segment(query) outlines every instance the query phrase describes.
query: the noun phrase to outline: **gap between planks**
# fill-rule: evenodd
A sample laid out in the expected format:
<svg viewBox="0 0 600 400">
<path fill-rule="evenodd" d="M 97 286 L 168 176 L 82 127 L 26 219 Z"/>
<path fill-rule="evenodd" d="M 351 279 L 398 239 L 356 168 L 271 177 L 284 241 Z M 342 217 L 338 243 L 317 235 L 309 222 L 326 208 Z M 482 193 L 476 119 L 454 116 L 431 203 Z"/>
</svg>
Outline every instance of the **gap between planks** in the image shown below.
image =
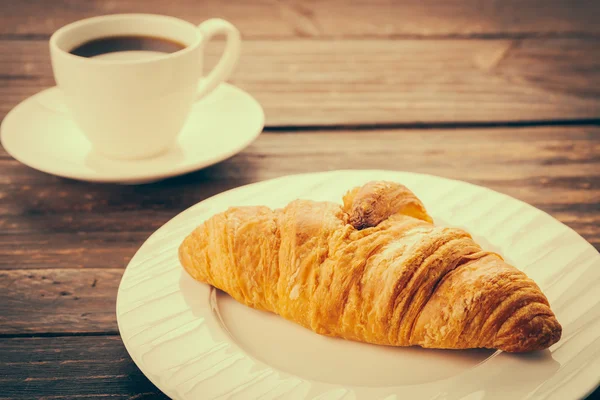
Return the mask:
<svg viewBox="0 0 600 400">
<path fill-rule="evenodd" d="M 120 335 L 119 331 L 111 330 L 109 331 L 75 332 L 47 332 L 25 333 L 12 333 L 8 334 L 4 333 L 0 333 L 0 339 L 27 338 L 43 338 L 66 337 L 94 337 L 111 336 L 115 336 Z"/>
<path fill-rule="evenodd" d="M 588 119 L 543 120 L 501 121 L 492 121 L 480 122 L 476 121 L 440 122 L 404 123 L 357 124 L 313 125 L 291 125 L 265 126 L 263 130 L 266 133 L 308 133 L 316 131 L 373 131 L 397 129 L 410 130 L 431 130 L 436 129 L 445 130 L 490 128 L 491 129 L 533 127 L 550 127 L 573 126 L 600 126 L 600 118 L 590 118 Z"/>
</svg>

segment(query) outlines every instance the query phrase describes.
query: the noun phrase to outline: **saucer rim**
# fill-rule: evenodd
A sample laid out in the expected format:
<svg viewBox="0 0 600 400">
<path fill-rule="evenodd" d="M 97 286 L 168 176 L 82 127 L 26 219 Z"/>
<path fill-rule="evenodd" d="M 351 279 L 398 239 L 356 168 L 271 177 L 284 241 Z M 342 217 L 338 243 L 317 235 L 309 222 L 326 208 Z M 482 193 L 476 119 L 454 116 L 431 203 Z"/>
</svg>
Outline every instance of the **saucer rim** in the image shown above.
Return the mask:
<svg viewBox="0 0 600 400">
<path fill-rule="evenodd" d="M 241 141 L 229 151 L 220 153 L 214 156 L 203 158 L 199 161 L 187 165 L 175 166 L 160 172 L 145 173 L 139 170 L 133 172 L 121 171 L 118 175 L 106 171 L 89 173 L 72 168 L 66 168 L 62 165 L 49 167 L 48 163 L 38 162 L 34 154 L 22 157 L 23 152 L 10 145 L 10 140 L 6 140 L 8 136 L 6 125 L 18 110 L 26 106 L 36 97 L 47 91 L 59 91 L 58 86 L 52 86 L 41 90 L 23 100 L 10 110 L 0 124 L 0 144 L 11 157 L 28 167 L 47 174 L 75 180 L 102 183 L 114 183 L 137 184 L 150 183 L 200 170 L 225 160 L 237 154 L 254 142 L 263 131 L 265 124 L 265 115 L 263 107 L 253 96 L 244 90 L 230 83 L 222 82 L 217 88 L 223 86 L 236 95 L 247 96 L 248 100 L 256 107 L 259 114 L 259 122 L 256 131 Z M 200 102 L 210 99 L 211 93 L 205 98 L 201 99 Z M 151 161 L 152 157 L 140 161 Z M 81 163 L 71 163 L 77 167 Z M 128 160 L 124 162 L 135 162 L 135 160 Z M 108 160 L 110 158 L 102 157 Z"/>
</svg>

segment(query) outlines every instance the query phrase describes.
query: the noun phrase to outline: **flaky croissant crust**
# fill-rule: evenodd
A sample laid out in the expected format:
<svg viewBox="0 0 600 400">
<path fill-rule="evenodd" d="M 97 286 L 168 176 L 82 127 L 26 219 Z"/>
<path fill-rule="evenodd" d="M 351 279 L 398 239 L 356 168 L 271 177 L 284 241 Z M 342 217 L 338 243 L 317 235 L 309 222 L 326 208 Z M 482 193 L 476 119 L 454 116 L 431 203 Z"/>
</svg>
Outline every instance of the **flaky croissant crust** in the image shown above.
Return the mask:
<svg viewBox="0 0 600 400">
<path fill-rule="evenodd" d="M 180 246 L 179 255 L 182 265 L 191 276 L 226 292 L 243 304 L 276 313 L 320 334 L 376 344 L 450 349 L 491 348 L 512 352 L 532 351 L 546 348 L 558 341 L 562 330 L 539 287 L 522 272 L 507 263 L 497 254 L 485 251 L 462 229 L 435 226 L 420 200 L 406 187 L 393 182 L 377 181 L 350 190 L 343 198 L 343 205 L 305 200 L 295 200 L 282 209 L 272 210 L 267 207 L 236 207 L 214 216 L 195 229 Z"/>
</svg>

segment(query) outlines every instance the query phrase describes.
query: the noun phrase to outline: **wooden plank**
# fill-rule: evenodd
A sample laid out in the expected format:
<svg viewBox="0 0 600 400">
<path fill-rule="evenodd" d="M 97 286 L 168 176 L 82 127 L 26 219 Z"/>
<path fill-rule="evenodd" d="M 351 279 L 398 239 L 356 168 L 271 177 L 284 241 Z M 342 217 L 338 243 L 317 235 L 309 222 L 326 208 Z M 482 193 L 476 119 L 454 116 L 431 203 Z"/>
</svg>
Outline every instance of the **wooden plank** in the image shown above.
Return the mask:
<svg viewBox="0 0 600 400">
<path fill-rule="evenodd" d="M 121 232 L 135 234 L 130 238 L 119 236 L 112 239 L 116 240 L 125 241 L 137 240 L 144 235 L 157 229 L 170 219 L 176 215 L 178 211 L 166 210 L 137 209 L 117 211 L 91 212 L 81 212 L 74 209 L 72 213 L 50 210 L 48 212 L 36 213 L 31 213 L 7 215 L 0 217 L 0 234 L 15 235 L 25 235 L 36 234 L 40 235 L 55 234 L 79 234 L 81 241 L 85 240 L 84 234 L 94 232 L 106 233 L 107 241 L 110 237 L 109 233 Z M 175 210 L 180 210 L 178 205 Z"/>
<path fill-rule="evenodd" d="M 23 270 L 56 268 L 81 269 L 124 268 L 147 237 L 153 232 L 149 228 L 148 232 L 134 233 L 112 233 L 92 232 L 83 234 L 71 233 L 51 234 L 37 234 L 25 233 L 15 234 L 4 232 L 0 239 L 0 270 Z M 560 202 L 548 205 L 534 204 L 576 231 L 600 251 L 600 208 L 597 202 L 588 204 L 584 203 L 566 204 Z M 555 196 L 569 196 L 574 193 L 557 190 L 545 190 L 544 195 L 549 194 Z M 123 237 L 129 238 L 128 242 L 118 242 Z M 98 218 L 98 215 L 91 215 L 89 219 Z M 123 229 L 129 229 L 124 224 Z M 591 196 L 598 196 L 597 192 Z"/>
<path fill-rule="evenodd" d="M 392 129 L 352 131 L 341 130 L 294 133 L 264 133 L 244 151 L 224 162 L 194 173 L 157 183 L 138 186 L 120 186 L 82 182 L 59 178 L 30 169 L 5 155 L 0 158 L 0 166 L 3 172 L 0 182 L 0 215 L 43 215 L 49 213 L 68 213 L 75 216 L 89 212 L 148 212 L 139 216 L 149 217 L 153 212 L 177 212 L 205 198 L 235 185 L 245 184 L 288 174 L 334 169 L 363 168 L 396 169 L 427 173 L 500 187 L 522 185 L 531 185 L 535 188 L 558 186 L 571 190 L 582 190 L 583 196 L 597 188 L 598 166 L 600 162 L 600 127 L 593 126 L 575 127 L 529 127 L 519 128 L 406 130 Z M 539 195 L 541 204 L 552 200 Z"/>
<path fill-rule="evenodd" d="M 121 268 L 125 267 L 137 249 L 146 239 L 151 232 L 93 232 L 89 233 L 83 232 L 60 233 L 48 232 L 39 234 L 35 232 L 19 235 L 11 235 L 9 230 L 5 230 L 0 237 L 0 269 L 70 268 Z"/>
<path fill-rule="evenodd" d="M 600 39 L 580 38 L 572 39 L 482 40 L 276 40 L 252 40 L 244 42 L 242 59 L 231 81 L 255 96 L 265 109 L 267 126 L 353 125 L 364 124 L 453 124 L 586 119 L 600 119 Z M 0 98 L 0 117 L 4 116 L 14 105 L 53 83 L 46 42 L 9 40 L 0 42 Z M 208 46 L 208 64 L 213 65 L 221 50 L 220 43 Z"/>
<path fill-rule="evenodd" d="M 24 338 L 0 339 L 0 358 L 1 384 L 0 399 L 33 399 L 46 400 L 83 398 L 88 399 L 167 399 L 139 370 L 131 360 L 118 336 L 86 337 Z"/>
<path fill-rule="evenodd" d="M 82 270 L 66 269 L 50 269 L 48 270 L 30 270 L 0 271 L 0 289 L 2 293 L 2 301 L 0 305 L 0 335 L 67 332 L 73 333 L 90 332 L 118 332 L 115 313 L 117 289 L 124 269 L 88 269 Z"/>
<path fill-rule="evenodd" d="M 282 139 L 278 155 L 265 155 L 263 144 L 268 146 L 270 137 L 266 135 L 257 143 L 238 156 L 205 170 L 175 179 L 139 187 L 121 187 L 113 185 L 99 185 L 65 180 L 59 183 L 67 195 L 63 197 L 49 197 L 44 195 L 57 187 L 54 181 L 36 173 L 36 181 L 24 186 L 11 184 L 0 185 L 0 190 L 11 195 L 0 199 L 0 225 L 4 232 L 47 233 L 55 230 L 72 232 L 101 231 L 117 232 L 128 226 L 132 232 L 143 232 L 156 226 L 154 219 L 163 220 L 208 197 L 234 187 L 267 179 L 296 173 L 340 169 L 388 169 L 427 173 L 464 180 L 492 188 L 540 206 L 579 204 L 594 205 L 598 199 L 598 158 L 592 150 L 584 149 L 588 154 L 569 156 L 576 159 L 555 161 L 547 155 L 540 159 L 507 156 L 506 160 L 493 155 L 493 142 L 485 157 L 475 153 L 475 159 L 466 159 L 467 150 L 456 149 L 420 149 L 416 153 L 406 154 L 405 148 L 416 148 L 400 137 L 372 146 L 372 142 L 382 138 L 374 133 L 371 142 L 366 133 L 357 142 L 366 146 L 361 150 L 350 150 L 350 146 L 340 143 L 338 148 L 347 149 L 345 155 L 330 150 L 314 154 L 296 152 L 292 145 L 303 146 L 302 137 Z M 347 139 L 330 141 L 320 135 L 313 138 L 303 147 L 309 152 L 311 143 L 331 145 L 356 138 L 349 133 Z M 88 190 L 92 195 L 87 198 L 78 197 L 79 191 Z M 560 190 L 564 197 L 557 198 L 549 193 Z M 90 219 L 85 216 L 91 213 L 103 213 Z M 518 148 L 523 142 L 517 142 L 507 147 Z M 382 149 L 386 143 L 394 148 Z M 512 160 L 523 164 L 510 164 Z"/>
<path fill-rule="evenodd" d="M 0 399 L 29 399 L 33 398 L 44 400 L 84 398 L 89 399 L 167 399 L 139 370 L 130 359 L 119 337 L 76 337 L 0 339 L 0 364 L 2 388 Z M 600 398 L 600 390 L 596 390 L 587 400 Z"/>
<path fill-rule="evenodd" d="M 25 0 L 17 2 L 4 10 L 0 27 L 0 35 L 8 36 L 23 35 L 48 35 L 64 24 L 83 18 L 98 15 L 127 12 L 144 12 L 174 15 L 196 23 L 211 17 L 225 18 L 238 26 L 246 38 L 267 37 L 391 37 L 401 35 L 441 36 L 574 34 L 598 34 L 600 30 L 597 21 L 600 7 L 595 0 L 506 0 L 501 2 L 470 0 L 426 0 L 417 2 L 407 1 L 379 0 L 366 2 L 333 0 L 323 1 L 283 1 L 257 0 L 250 2 L 239 0 L 228 1 L 206 0 L 200 4 L 193 0 L 166 2 L 158 0 L 145 1 L 135 0 L 103 1 L 99 0 L 74 2 L 67 0 L 53 1 L 51 8 L 47 0 Z"/>
<path fill-rule="evenodd" d="M 425 173 L 463 180 L 489 187 L 527 202 L 549 213 L 574 229 L 600 250 L 600 127 L 547 127 L 511 129 L 328 131 L 305 133 L 265 133 L 245 151 L 222 163 L 195 173 L 153 184 L 138 186 L 101 185 L 62 179 L 40 173 L 4 158 L 0 159 L 0 167 L 9 177 L 20 176 L 15 181 L 0 183 L 0 269 L 81 268 L 123 268 L 144 240 L 155 230 L 179 212 L 212 195 L 241 185 L 290 174 L 339 169 L 391 169 Z"/>
</svg>

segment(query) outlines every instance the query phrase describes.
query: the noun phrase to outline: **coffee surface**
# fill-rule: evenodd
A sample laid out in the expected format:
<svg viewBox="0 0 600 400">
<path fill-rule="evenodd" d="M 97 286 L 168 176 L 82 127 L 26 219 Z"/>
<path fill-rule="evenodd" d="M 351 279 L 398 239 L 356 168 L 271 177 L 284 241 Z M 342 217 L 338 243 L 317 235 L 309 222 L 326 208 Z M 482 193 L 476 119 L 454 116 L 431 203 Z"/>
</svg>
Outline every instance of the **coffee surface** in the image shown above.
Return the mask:
<svg viewBox="0 0 600 400">
<path fill-rule="evenodd" d="M 126 52 L 130 55 L 134 52 L 142 52 L 146 54 L 150 52 L 154 54 L 159 53 L 173 53 L 187 47 L 183 44 L 169 39 L 149 36 L 144 36 L 125 35 L 121 36 L 113 36 L 94 39 L 81 44 L 69 51 L 72 54 L 79 56 L 88 58 L 100 56 L 105 54 Z"/>
</svg>

